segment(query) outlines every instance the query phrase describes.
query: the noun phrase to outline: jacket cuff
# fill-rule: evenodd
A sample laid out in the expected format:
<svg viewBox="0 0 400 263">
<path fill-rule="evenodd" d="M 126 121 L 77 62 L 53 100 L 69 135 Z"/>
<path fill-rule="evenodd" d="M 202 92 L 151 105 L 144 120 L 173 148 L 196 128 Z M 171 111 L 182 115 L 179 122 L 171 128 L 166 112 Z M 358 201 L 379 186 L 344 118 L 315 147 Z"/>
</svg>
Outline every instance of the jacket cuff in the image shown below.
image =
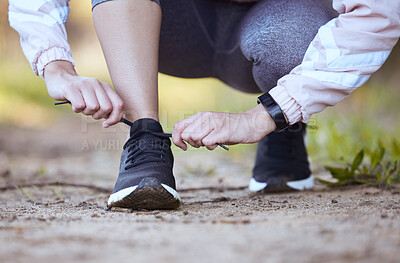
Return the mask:
<svg viewBox="0 0 400 263">
<path fill-rule="evenodd" d="M 294 98 L 290 96 L 285 87 L 279 85 L 269 91 L 269 93 L 280 107 L 288 119 L 290 125 L 294 124 L 300 121 L 302 121 L 302 116 L 301 107 Z"/>
<path fill-rule="evenodd" d="M 43 78 L 44 76 L 44 70 L 45 68 L 50 62 L 62 60 L 63 61 L 68 61 L 72 63 L 74 67 L 76 65 L 75 64 L 72 58 L 71 52 L 70 51 L 65 49 L 65 48 L 56 47 L 52 47 L 42 52 L 38 57 L 36 62 L 33 66 L 35 73 L 36 74 Z"/>
</svg>

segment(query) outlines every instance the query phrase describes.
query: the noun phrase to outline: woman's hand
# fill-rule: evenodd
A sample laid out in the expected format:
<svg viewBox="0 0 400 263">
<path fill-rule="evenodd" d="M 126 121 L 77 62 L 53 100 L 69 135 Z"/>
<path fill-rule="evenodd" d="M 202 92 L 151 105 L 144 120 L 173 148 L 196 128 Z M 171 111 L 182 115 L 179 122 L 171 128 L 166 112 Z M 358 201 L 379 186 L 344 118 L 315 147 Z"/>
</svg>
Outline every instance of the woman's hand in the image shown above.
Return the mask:
<svg viewBox="0 0 400 263">
<path fill-rule="evenodd" d="M 90 115 L 96 120 L 104 118 L 103 127 L 106 128 L 119 122 L 121 119 L 123 112 L 123 102 L 114 90 L 107 84 L 96 79 L 78 76 L 70 62 L 64 61 L 55 61 L 48 64 L 45 69 L 44 77 L 49 95 L 54 99 L 59 101 L 66 100 L 70 101 L 72 106 L 73 111 L 77 113 L 81 112 L 86 115 Z"/>
<path fill-rule="evenodd" d="M 187 150 L 187 146 L 184 141 L 197 148 L 203 146 L 210 150 L 214 149 L 220 144 L 224 144 L 231 145 L 241 143 L 254 143 L 259 141 L 265 136 L 276 129 L 275 123 L 261 104 L 246 112 L 237 114 L 216 112 L 200 112 L 190 117 L 175 124 L 172 135 L 172 139 L 174 144 L 183 150 Z"/>
</svg>

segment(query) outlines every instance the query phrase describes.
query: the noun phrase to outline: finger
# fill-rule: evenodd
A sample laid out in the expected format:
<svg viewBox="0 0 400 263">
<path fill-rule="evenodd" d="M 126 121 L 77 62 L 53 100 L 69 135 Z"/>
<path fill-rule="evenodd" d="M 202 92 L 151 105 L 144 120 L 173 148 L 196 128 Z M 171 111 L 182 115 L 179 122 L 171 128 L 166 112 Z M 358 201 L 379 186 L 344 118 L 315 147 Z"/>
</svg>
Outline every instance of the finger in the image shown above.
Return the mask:
<svg viewBox="0 0 400 263">
<path fill-rule="evenodd" d="M 201 115 L 201 118 L 198 118 L 193 125 L 194 127 L 195 125 L 193 132 L 191 132 L 187 135 L 186 135 L 188 128 L 185 129 L 182 134 L 182 136 L 186 141 L 186 137 L 189 137 L 190 142 L 191 142 L 197 146 L 205 146 L 202 140 L 209 134 L 214 130 L 214 124 L 213 126 L 211 122 L 210 116 L 206 115 L 207 116 Z"/>
<path fill-rule="evenodd" d="M 174 125 L 173 136 L 173 140 L 174 144 L 184 150 L 188 149 L 187 148 L 187 146 L 185 143 L 182 138 L 182 133 L 186 128 L 190 126 L 198 119 L 202 119 L 203 118 L 199 118 L 205 113 L 203 112 L 199 112 L 179 122 Z M 189 137 L 187 133 L 186 136 L 187 140 L 188 139 L 187 143 L 192 143 L 192 146 L 196 147 L 200 146 L 192 141 Z"/>
<path fill-rule="evenodd" d="M 196 141 L 199 145 L 204 146 L 205 146 L 203 143 L 203 139 L 207 136 L 212 132 L 213 132 L 215 128 L 214 127 L 210 122 L 210 119 L 202 119 L 202 123 L 201 124 L 198 132 L 192 134 L 192 140 Z"/>
<path fill-rule="evenodd" d="M 202 120 L 198 115 L 197 118 L 192 120 L 194 121 L 193 122 L 187 125 L 183 130 L 181 134 L 181 138 L 192 146 L 196 148 L 198 148 L 203 145 L 201 141 L 202 137 L 199 141 L 200 136 L 197 135 L 201 132 L 200 128 L 201 129 Z"/>
<path fill-rule="evenodd" d="M 100 106 L 95 92 L 92 86 L 86 86 L 81 89 L 81 90 L 86 106 L 84 110 L 81 112 L 86 115 L 92 115 L 100 109 Z"/>
<path fill-rule="evenodd" d="M 182 120 L 181 122 L 176 123 L 174 126 L 172 134 L 172 140 L 175 145 L 185 151 L 187 150 L 187 146 L 185 142 L 182 140 L 181 135 L 181 134 L 185 127 L 185 125 Z"/>
<path fill-rule="evenodd" d="M 198 128 L 201 124 L 203 112 L 199 112 L 185 119 L 178 123 L 178 125 L 180 128 L 180 140 L 185 141 L 195 148 L 200 148 L 198 147 L 202 146 L 201 141 L 197 142 L 192 139 L 191 137 L 194 133 L 198 131 Z"/>
<path fill-rule="evenodd" d="M 95 93 L 98 101 L 99 103 L 100 109 L 91 116 L 95 119 L 98 119 L 107 118 L 110 114 L 112 111 L 113 107 L 111 102 L 107 95 L 102 86 L 95 88 Z"/>
<path fill-rule="evenodd" d="M 214 138 L 218 132 L 213 130 L 213 131 L 208 134 L 208 135 L 204 137 L 202 141 L 205 146 L 208 150 L 214 150 L 217 146 L 218 148 L 218 144 L 216 141 L 214 144 L 215 139 Z"/>
<path fill-rule="evenodd" d="M 106 93 L 112 104 L 112 111 L 105 122 L 103 123 L 103 127 L 107 128 L 108 127 L 120 122 L 121 119 L 123 114 L 124 104 L 122 100 L 118 95 L 111 87 L 111 86 L 106 83 L 102 83 L 103 86 Z"/>
<path fill-rule="evenodd" d="M 216 145 L 208 146 L 205 147 L 209 150 L 213 150 L 217 147 L 218 147 L 217 143 Z"/>
<path fill-rule="evenodd" d="M 224 130 L 220 131 L 215 130 L 213 131 L 205 137 L 203 138 L 202 143 L 207 147 L 211 147 L 211 148 L 215 146 L 215 147 L 219 145 L 218 144 L 222 143 L 226 143 L 226 138 Z"/>
<path fill-rule="evenodd" d="M 65 95 L 65 99 L 66 99 L 71 102 L 71 105 L 74 112 L 79 113 L 83 111 L 85 109 L 86 105 L 80 90 L 76 88 L 70 88 L 66 94 Z"/>
</svg>

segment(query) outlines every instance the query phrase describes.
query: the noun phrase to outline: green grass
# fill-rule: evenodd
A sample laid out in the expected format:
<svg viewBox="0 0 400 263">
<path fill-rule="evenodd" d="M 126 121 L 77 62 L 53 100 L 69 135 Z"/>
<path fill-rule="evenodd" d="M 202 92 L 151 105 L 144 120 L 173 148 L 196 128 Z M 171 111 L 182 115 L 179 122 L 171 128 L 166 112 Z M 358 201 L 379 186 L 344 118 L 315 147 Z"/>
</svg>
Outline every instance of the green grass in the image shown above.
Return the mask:
<svg viewBox="0 0 400 263">
<path fill-rule="evenodd" d="M 326 168 L 335 180 L 335 182 L 317 179 L 322 183 L 332 187 L 360 184 L 366 184 L 379 187 L 391 187 L 393 183 L 400 183 L 400 170 L 399 145 L 395 139 L 392 145 L 391 154 L 386 154 L 387 150 L 384 146 L 380 145 L 377 149 L 365 151 L 364 149 L 360 150 L 354 158 L 352 162 L 347 164 L 343 167 L 335 167 L 327 166 Z M 365 155 L 367 155 L 369 160 L 365 161 Z"/>
</svg>

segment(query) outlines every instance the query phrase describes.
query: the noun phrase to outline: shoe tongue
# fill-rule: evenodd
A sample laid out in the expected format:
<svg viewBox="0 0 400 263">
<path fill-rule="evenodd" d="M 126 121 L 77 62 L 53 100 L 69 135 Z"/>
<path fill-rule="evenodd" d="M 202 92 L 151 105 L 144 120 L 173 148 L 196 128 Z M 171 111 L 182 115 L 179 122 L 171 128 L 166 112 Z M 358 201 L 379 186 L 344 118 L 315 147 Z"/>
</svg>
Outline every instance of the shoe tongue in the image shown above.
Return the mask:
<svg viewBox="0 0 400 263">
<path fill-rule="evenodd" d="M 163 130 L 159 122 L 153 119 L 149 118 L 142 118 L 144 119 L 139 119 L 132 124 L 130 131 L 130 135 L 131 137 L 135 137 L 139 135 L 144 131 L 161 132 L 162 134 Z"/>
</svg>

